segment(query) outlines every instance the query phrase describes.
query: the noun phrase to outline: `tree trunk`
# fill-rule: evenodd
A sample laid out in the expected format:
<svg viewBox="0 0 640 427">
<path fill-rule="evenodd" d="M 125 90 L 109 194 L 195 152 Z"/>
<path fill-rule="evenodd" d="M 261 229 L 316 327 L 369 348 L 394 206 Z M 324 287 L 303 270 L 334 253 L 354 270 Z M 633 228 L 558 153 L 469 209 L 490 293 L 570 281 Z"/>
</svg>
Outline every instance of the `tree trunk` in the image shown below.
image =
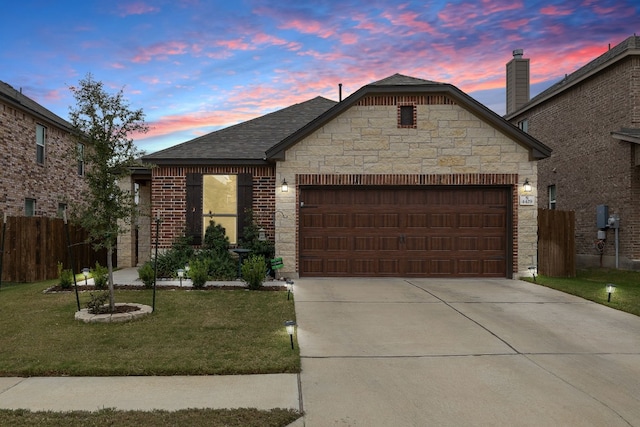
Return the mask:
<svg viewBox="0 0 640 427">
<path fill-rule="evenodd" d="M 109 300 L 109 304 L 110 312 L 114 312 L 115 310 L 114 282 L 113 277 L 113 264 L 112 262 L 113 248 L 110 243 L 107 247 L 107 258 L 108 278 Z"/>
</svg>

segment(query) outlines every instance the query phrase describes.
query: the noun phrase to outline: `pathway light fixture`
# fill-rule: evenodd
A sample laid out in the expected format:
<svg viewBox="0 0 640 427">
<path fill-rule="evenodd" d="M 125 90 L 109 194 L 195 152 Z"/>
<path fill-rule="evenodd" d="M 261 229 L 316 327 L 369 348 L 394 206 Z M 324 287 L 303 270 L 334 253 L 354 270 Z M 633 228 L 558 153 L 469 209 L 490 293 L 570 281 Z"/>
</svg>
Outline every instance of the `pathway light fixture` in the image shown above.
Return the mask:
<svg viewBox="0 0 640 427">
<path fill-rule="evenodd" d="M 296 325 L 295 321 L 289 320 L 284 323 L 285 325 L 286 330 L 290 337 L 291 347 L 291 349 L 294 349 L 293 336 L 293 335 L 295 331 Z"/>
<path fill-rule="evenodd" d="M 183 269 L 178 269 L 177 272 L 180 282 L 180 287 L 182 287 L 182 280 L 184 276 L 185 270 Z"/>
<path fill-rule="evenodd" d="M 90 269 L 85 267 L 85 268 L 82 269 L 82 274 L 84 275 L 85 281 L 85 286 L 87 286 L 87 281 L 90 271 Z"/>
<path fill-rule="evenodd" d="M 606 301 L 610 302 L 611 300 L 611 294 L 615 292 L 616 288 L 617 287 L 613 284 L 610 283 L 606 285 L 606 291 L 608 295 L 608 300 Z"/>
</svg>

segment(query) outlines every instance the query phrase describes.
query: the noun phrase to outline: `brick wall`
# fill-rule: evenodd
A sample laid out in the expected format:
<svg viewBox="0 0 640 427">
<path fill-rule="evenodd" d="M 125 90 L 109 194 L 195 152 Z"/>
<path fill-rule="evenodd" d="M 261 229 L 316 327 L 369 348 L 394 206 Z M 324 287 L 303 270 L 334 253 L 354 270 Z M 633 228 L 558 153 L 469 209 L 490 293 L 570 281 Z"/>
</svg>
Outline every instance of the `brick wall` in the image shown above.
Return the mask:
<svg viewBox="0 0 640 427">
<path fill-rule="evenodd" d="M 384 102 L 388 97 L 383 97 L 383 103 L 375 99 L 363 100 L 291 148 L 286 153 L 286 160 L 277 164 L 276 183 L 286 179 L 290 186 L 287 193 L 276 190 L 276 209 L 284 214 L 277 217 L 276 253 L 283 257 L 285 268 L 284 275 L 294 275 L 297 271 L 297 186 L 304 175 L 305 183 L 310 179 L 354 180 L 402 184 L 416 178 L 424 180 L 425 186 L 435 182 L 463 185 L 494 182 L 496 179 L 513 187 L 513 223 L 514 273 L 525 273 L 535 258 L 537 243 L 537 210 L 535 206 L 518 206 L 516 201 L 525 178 L 529 179 L 535 189 L 537 178 L 537 162 L 529 160 L 529 151 L 466 110 L 445 99 L 412 99 L 416 104 L 416 128 L 398 128 L 396 102 Z"/>
<path fill-rule="evenodd" d="M 623 59 L 611 67 L 566 90 L 562 93 L 516 117 L 511 120 L 514 124 L 526 118 L 529 120 L 529 133 L 554 150 L 550 158 L 539 161 L 539 207 L 548 208 L 548 186 L 557 185 L 557 209 L 575 211 L 576 217 L 576 250 L 579 265 L 598 265 L 600 260 L 594 244 L 597 237 L 596 216 L 596 206 L 602 204 L 608 205 L 610 214 L 619 214 L 621 219 L 619 231 L 621 266 L 625 268 L 638 268 L 636 260 L 640 260 L 640 175 L 634 163 L 634 144 L 613 139 L 610 132 L 640 126 L 640 59 L 636 56 Z M 614 253 L 614 233 L 611 229 L 607 234 L 604 262 L 612 265 Z"/>
<path fill-rule="evenodd" d="M 270 166 L 209 166 L 175 167 L 160 166 L 153 169 L 151 187 L 152 198 L 151 207 L 151 239 L 154 244 L 156 236 L 154 218 L 161 218 L 159 234 L 159 248 L 169 248 L 177 237 L 184 236 L 186 215 L 186 173 L 215 174 L 236 174 L 247 173 L 252 175 L 253 193 L 253 208 L 255 221 L 265 229 L 269 240 L 274 239 L 274 223 L 275 201 L 274 195 L 275 181 L 275 169 Z"/>
<path fill-rule="evenodd" d="M 68 132 L 49 122 L 40 120 L 26 112 L 4 103 L 0 102 L 0 148 L 2 152 L 0 159 L 0 168 L 2 175 L 0 182 L 0 210 L 11 216 L 23 216 L 25 212 L 25 198 L 36 199 L 36 216 L 56 216 L 59 202 L 69 204 L 74 201 L 79 201 L 86 190 L 85 180 L 77 175 L 77 164 L 74 152 L 76 144 Z M 43 165 L 36 163 L 36 124 L 43 124 L 46 128 L 46 158 Z"/>
</svg>

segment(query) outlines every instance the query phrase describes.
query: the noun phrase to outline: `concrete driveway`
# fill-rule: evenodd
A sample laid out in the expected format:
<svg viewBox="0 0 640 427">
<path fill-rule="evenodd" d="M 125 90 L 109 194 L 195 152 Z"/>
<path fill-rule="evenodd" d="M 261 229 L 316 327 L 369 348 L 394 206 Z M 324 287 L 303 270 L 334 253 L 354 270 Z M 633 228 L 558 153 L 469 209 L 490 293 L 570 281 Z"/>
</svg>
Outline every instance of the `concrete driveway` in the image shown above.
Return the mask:
<svg viewBox="0 0 640 427">
<path fill-rule="evenodd" d="M 640 426 L 640 318 L 543 287 L 513 280 L 457 279 L 304 279 L 295 280 L 295 295 L 299 342 L 302 359 L 301 387 L 306 426 L 632 426 Z"/>
</svg>

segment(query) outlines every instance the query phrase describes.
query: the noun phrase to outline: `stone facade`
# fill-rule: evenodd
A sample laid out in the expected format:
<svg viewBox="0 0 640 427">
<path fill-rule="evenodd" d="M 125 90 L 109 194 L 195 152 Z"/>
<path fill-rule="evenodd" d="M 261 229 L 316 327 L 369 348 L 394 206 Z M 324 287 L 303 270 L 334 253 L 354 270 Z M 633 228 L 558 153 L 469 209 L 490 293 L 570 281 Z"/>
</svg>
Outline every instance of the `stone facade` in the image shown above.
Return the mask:
<svg viewBox="0 0 640 427">
<path fill-rule="evenodd" d="M 19 103 L 6 102 L 0 99 L 0 148 L 2 152 L 0 159 L 0 168 L 2 172 L 0 183 L 0 210 L 10 216 L 25 216 L 25 199 L 35 199 L 35 216 L 44 216 L 53 217 L 57 216 L 62 205 L 71 206 L 73 202 L 80 201 L 87 188 L 84 178 L 78 174 L 78 167 L 75 151 L 76 143 L 70 135 L 70 126 L 64 126 L 45 117 L 35 114 L 29 109 L 20 107 Z M 45 156 L 44 164 L 36 161 L 36 125 L 43 125 L 46 129 Z"/>
<path fill-rule="evenodd" d="M 596 205 L 608 205 L 610 215 L 617 214 L 620 218 L 619 241 L 619 266 L 623 268 L 640 269 L 640 170 L 635 159 L 639 149 L 638 144 L 614 139 L 611 133 L 624 128 L 640 128 L 640 58 L 637 54 L 622 59 L 589 77 L 562 89 L 556 94 L 531 106 L 508 118 L 514 124 L 528 119 L 528 133 L 553 149 L 552 156 L 539 162 L 539 208 L 549 208 L 548 188 L 554 184 L 556 191 L 556 209 L 574 211 L 576 216 L 576 249 L 578 266 L 598 266 L 601 262 L 600 255 L 596 247 L 597 236 Z M 602 263 L 606 266 L 613 266 L 615 257 L 614 231 L 610 228 L 607 232 Z"/>
<path fill-rule="evenodd" d="M 277 163 L 276 182 L 288 181 L 290 187 L 288 193 L 277 189 L 275 195 L 276 209 L 284 214 L 276 217 L 276 251 L 284 260 L 283 275 L 295 275 L 297 271 L 297 216 L 298 196 L 297 185 L 301 176 L 342 177 L 351 184 L 361 182 L 363 175 L 382 185 L 401 185 L 416 177 L 424 176 L 427 180 L 455 185 L 488 184 L 507 184 L 513 187 L 513 241 L 514 258 L 513 273 L 524 274 L 535 259 L 537 247 L 537 211 L 535 206 L 518 206 L 518 196 L 525 178 L 532 184 L 534 197 L 537 178 L 537 163 L 530 159 L 530 151 L 460 106 L 446 100 L 439 103 L 416 105 L 416 128 L 402 128 L 398 126 L 398 105 L 376 105 L 375 101 L 364 99 L 287 150 L 285 160 Z"/>
</svg>

